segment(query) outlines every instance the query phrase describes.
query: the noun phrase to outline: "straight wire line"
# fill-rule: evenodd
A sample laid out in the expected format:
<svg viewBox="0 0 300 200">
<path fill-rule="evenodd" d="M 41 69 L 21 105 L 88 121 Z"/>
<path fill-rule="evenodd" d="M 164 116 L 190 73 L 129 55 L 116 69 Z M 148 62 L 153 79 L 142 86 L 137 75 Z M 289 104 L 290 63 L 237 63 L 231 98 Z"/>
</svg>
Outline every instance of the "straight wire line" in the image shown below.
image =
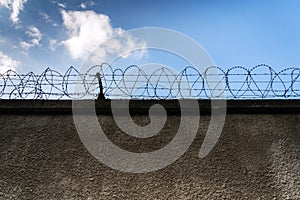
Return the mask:
<svg viewBox="0 0 300 200">
<path fill-rule="evenodd" d="M 259 65 L 249 69 L 242 67 L 232 67 L 225 71 L 217 67 L 209 67 L 201 73 L 195 68 L 189 66 L 177 73 L 164 67 L 158 69 L 151 73 L 146 73 L 142 68 L 133 65 L 124 69 L 118 68 L 114 69 L 106 63 L 89 68 L 86 72 L 82 73 L 71 67 L 63 74 L 49 68 L 40 74 L 35 74 L 31 72 L 27 74 L 18 74 L 17 72 L 10 70 L 0 75 L 0 99 L 73 99 L 84 98 L 91 95 L 96 99 L 100 90 L 96 73 L 100 74 L 105 97 L 110 98 L 127 98 L 150 99 L 177 99 L 188 98 L 211 99 L 210 94 L 217 92 L 224 95 L 227 99 L 241 99 L 290 98 L 300 98 L 300 68 L 293 67 L 287 68 L 277 72 L 268 65 Z"/>
</svg>

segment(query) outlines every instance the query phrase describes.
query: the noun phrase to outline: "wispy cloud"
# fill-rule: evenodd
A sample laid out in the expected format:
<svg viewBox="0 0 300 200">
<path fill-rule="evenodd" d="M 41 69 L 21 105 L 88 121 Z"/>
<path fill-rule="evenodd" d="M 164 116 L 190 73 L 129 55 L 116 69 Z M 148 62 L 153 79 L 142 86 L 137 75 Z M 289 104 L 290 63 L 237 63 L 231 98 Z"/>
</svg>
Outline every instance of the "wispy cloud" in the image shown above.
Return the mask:
<svg viewBox="0 0 300 200">
<path fill-rule="evenodd" d="M 41 12 L 39 12 L 39 14 L 42 18 L 43 17 L 44 20 L 49 24 L 55 27 L 56 27 L 59 25 L 53 21 L 50 17 L 50 16 L 45 13 Z"/>
<path fill-rule="evenodd" d="M 89 1 L 87 1 L 80 3 L 78 7 L 82 8 L 83 9 L 87 9 L 88 7 L 92 7 L 97 4 L 93 1 L 91 0 Z"/>
<path fill-rule="evenodd" d="M 53 39 L 50 39 L 49 42 L 49 48 L 51 51 L 55 51 L 58 45 L 57 40 Z"/>
<path fill-rule="evenodd" d="M 93 6 L 97 4 L 95 2 L 91 0 L 90 3 L 91 8 Z"/>
<path fill-rule="evenodd" d="M 63 24 L 68 31 L 69 38 L 60 43 L 65 46 L 73 59 L 84 59 L 91 53 L 93 49 L 99 45 L 105 44 L 112 36 L 117 35 L 122 35 L 125 31 L 120 28 L 113 28 L 111 24 L 108 16 L 103 14 L 99 14 L 91 10 L 87 11 L 68 11 L 62 10 L 61 12 L 63 20 Z M 141 49 L 146 47 L 145 42 L 141 42 L 136 40 L 131 35 L 125 34 L 118 40 L 112 40 L 108 46 L 100 50 L 97 55 L 99 59 L 105 60 L 107 54 L 112 52 L 116 53 L 120 52 L 124 52 L 140 48 Z"/>
<path fill-rule="evenodd" d="M 86 1 L 85 3 L 81 3 L 80 6 L 82 9 L 86 9 Z"/>
<path fill-rule="evenodd" d="M 66 3 L 61 3 L 56 1 L 53 3 L 55 3 L 60 7 L 64 9 L 68 8 L 67 7 Z"/>
<path fill-rule="evenodd" d="M 0 6 L 5 7 L 9 9 L 10 9 L 11 13 L 10 14 L 10 20 L 15 24 L 17 24 L 19 21 L 19 16 L 20 12 L 24 9 L 24 4 L 28 1 L 26 0 L 0 0 Z"/>
<path fill-rule="evenodd" d="M 0 51 L 0 73 L 2 74 L 6 72 L 6 71 L 11 69 L 12 70 L 16 70 L 17 68 L 20 64 L 20 62 L 15 60 L 7 55 Z"/>
<path fill-rule="evenodd" d="M 28 32 L 27 30 L 26 33 L 30 39 L 28 42 L 23 41 L 22 40 L 19 44 L 22 49 L 26 52 L 28 51 L 28 49 L 39 45 L 40 43 L 41 38 L 42 40 L 42 35 L 38 28 L 34 26 L 29 26 L 28 28 Z"/>
</svg>

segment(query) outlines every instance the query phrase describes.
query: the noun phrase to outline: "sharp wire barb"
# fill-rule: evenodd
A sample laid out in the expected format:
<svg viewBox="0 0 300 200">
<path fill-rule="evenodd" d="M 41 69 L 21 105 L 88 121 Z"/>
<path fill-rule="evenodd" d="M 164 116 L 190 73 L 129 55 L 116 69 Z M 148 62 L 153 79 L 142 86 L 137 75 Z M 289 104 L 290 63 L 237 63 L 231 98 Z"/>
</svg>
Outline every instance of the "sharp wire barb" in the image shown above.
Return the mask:
<svg viewBox="0 0 300 200">
<path fill-rule="evenodd" d="M 40 74 L 36 74 L 32 72 L 25 74 L 19 74 L 11 69 L 0 75 L 0 99 L 83 99 L 87 98 L 102 99 L 106 98 L 117 99 L 183 99 L 187 98 L 200 99 L 210 99 L 213 97 L 224 97 L 227 99 L 275 99 L 300 98 L 300 68 L 290 67 L 277 72 L 271 67 L 264 64 L 256 66 L 250 69 L 240 66 L 231 67 L 226 71 L 218 67 L 208 67 L 203 72 L 199 72 L 196 67 L 188 66 L 176 73 L 165 67 L 160 67 L 150 73 L 146 73 L 143 69 L 135 65 L 130 66 L 126 68 L 117 68 L 113 69 L 108 63 L 103 64 L 90 67 L 84 74 L 73 67 L 68 68 L 65 73 L 61 73 L 55 70 L 48 68 Z"/>
</svg>

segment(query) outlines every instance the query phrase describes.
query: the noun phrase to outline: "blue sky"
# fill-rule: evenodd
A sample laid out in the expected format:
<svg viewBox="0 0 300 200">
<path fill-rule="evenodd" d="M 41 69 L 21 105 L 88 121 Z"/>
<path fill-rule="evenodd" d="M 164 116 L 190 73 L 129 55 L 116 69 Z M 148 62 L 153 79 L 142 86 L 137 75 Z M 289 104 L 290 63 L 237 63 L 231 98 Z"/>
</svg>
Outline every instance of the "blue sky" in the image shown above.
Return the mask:
<svg viewBox="0 0 300 200">
<path fill-rule="evenodd" d="M 300 61 L 300 11 L 300 1 L 286 0 L 242 1 L 234 0 L 230 1 L 214 0 L 166 1 L 110 0 L 88 1 L 71 0 L 67 1 L 25 0 L 0 0 L 0 73 L 11 68 L 19 72 L 24 73 L 31 71 L 38 73 L 42 72 L 47 66 L 63 72 L 71 65 L 78 69 L 96 42 L 103 43 L 113 34 L 135 28 L 148 27 L 159 27 L 173 29 L 187 35 L 195 40 L 204 47 L 219 67 L 226 69 L 233 66 L 240 65 L 250 68 L 263 63 L 272 66 L 276 71 L 291 66 L 299 67 Z M 144 62 L 153 62 L 160 63 L 166 60 L 172 60 L 173 58 L 160 52 L 151 52 L 146 58 L 139 60 L 131 60 L 132 64 L 140 64 Z M 186 64 L 175 59 L 166 64 L 173 65 L 175 60 L 178 66 Z M 146 44 L 132 41 L 135 47 L 141 47 Z M 126 45 L 120 48 L 130 48 Z M 88 33 L 90 29 L 92 33 Z"/>
</svg>

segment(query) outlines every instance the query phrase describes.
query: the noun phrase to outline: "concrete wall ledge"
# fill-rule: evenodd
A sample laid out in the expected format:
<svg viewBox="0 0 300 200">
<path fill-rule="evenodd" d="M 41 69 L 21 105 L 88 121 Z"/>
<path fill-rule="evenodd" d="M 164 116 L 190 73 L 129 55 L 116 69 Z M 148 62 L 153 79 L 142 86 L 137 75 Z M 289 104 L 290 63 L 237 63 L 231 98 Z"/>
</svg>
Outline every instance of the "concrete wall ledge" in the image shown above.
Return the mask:
<svg viewBox="0 0 300 200">
<path fill-rule="evenodd" d="M 300 100 L 227 100 L 226 103 L 227 114 L 273 114 L 296 113 L 300 113 Z M 0 114 L 72 114 L 72 100 L 0 100 Z M 130 100 L 130 114 L 148 114 L 150 107 L 155 104 L 159 104 L 163 106 L 169 114 L 180 114 L 180 108 L 178 100 Z M 124 102 L 125 100 L 108 100 L 94 100 L 96 112 L 99 114 L 111 114 L 111 101 Z M 211 114 L 211 100 L 198 100 L 198 102 L 201 114 Z M 220 100 L 215 100 L 216 104 L 220 103 Z M 125 107 L 119 107 L 119 109 L 128 109 Z M 193 109 L 193 107 L 188 107 L 184 109 Z M 78 101 L 91 101 L 89 100 L 75 100 Z M 192 100 L 182 100 L 187 102 Z"/>
</svg>

